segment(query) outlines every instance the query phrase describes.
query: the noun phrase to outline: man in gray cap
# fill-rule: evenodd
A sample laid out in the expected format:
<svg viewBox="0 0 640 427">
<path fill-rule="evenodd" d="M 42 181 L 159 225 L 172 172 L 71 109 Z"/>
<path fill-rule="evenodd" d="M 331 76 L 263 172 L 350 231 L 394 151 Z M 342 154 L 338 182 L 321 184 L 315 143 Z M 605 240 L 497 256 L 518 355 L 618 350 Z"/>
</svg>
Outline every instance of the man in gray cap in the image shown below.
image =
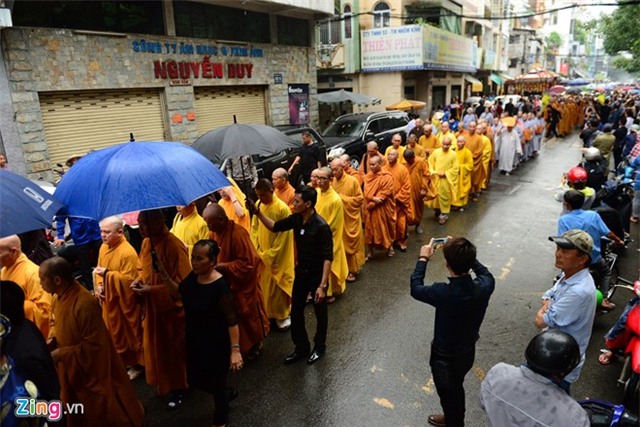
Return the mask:
<svg viewBox="0 0 640 427">
<path fill-rule="evenodd" d="M 555 329 L 563 331 L 574 337 L 580 346 L 581 361 L 558 385 L 569 393 L 570 385 L 577 380 L 585 360 L 585 355 L 590 338 L 596 309 L 596 299 L 594 282 L 589 272 L 590 259 L 593 248 L 593 238 L 584 230 L 572 229 L 558 236 L 548 238 L 557 244 L 555 255 L 555 266 L 562 270 L 562 274 L 551 289 L 544 293 L 542 300 L 542 305 L 537 314 L 534 322 L 536 327 L 542 329 Z"/>
</svg>

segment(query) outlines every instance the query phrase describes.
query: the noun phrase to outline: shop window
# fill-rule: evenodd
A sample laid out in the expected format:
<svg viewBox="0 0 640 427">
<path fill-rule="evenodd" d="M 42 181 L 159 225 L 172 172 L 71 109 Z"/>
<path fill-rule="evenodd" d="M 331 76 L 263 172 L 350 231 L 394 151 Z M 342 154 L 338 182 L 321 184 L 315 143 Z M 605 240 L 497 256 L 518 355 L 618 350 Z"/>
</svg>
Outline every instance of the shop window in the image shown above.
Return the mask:
<svg viewBox="0 0 640 427">
<path fill-rule="evenodd" d="M 352 37 L 352 10 L 350 5 L 345 5 L 343 9 L 343 18 L 345 29 L 345 39 L 351 39 Z"/>
<path fill-rule="evenodd" d="M 173 1 L 176 27 L 176 32 L 178 36 L 261 43 L 271 43 L 269 14 L 200 3 L 183 1 Z"/>
<path fill-rule="evenodd" d="M 162 1 L 73 1 L 62 1 L 16 1 L 13 6 L 12 17 L 14 26 L 42 27 L 97 31 L 103 31 L 163 35 L 164 31 Z"/>
<path fill-rule="evenodd" d="M 310 46 L 309 27 L 309 21 L 304 19 L 299 19 L 282 16 L 277 16 L 278 44 L 300 46 Z"/>
<path fill-rule="evenodd" d="M 390 12 L 391 10 L 389 5 L 385 2 L 380 2 L 375 5 L 373 10 L 374 20 L 374 28 L 390 27 Z"/>
</svg>

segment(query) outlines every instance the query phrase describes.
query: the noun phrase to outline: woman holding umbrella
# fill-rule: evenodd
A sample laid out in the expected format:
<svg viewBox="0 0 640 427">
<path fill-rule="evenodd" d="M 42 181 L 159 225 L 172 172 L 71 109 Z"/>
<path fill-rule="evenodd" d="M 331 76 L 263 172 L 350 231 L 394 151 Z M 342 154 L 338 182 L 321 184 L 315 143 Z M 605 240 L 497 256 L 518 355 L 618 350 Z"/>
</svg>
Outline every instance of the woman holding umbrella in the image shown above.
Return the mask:
<svg viewBox="0 0 640 427">
<path fill-rule="evenodd" d="M 201 240 L 194 244 L 191 259 L 193 271 L 179 284 L 172 280 L 162 265 L 159 265 L 160 273 L 171 296 L 175 299 L 182 299 L 185 313 L 185 322 L 187 373 L 188 382 L 191 386 L 213 394 L 215 406 L 213 426 L 224 426 L 228 422 L 229 406 L 229 398 L 226 385 L 227 374 L 230 368 L 236 373 L 243 367 L 243 361 L 240 351 L 238 322 L 233 296 L 222 274 L 215 269 L 219 248 L 216 242 L 211 240 Z M 230 397 L 235 397 L 233 389 Z"/>
</svg>

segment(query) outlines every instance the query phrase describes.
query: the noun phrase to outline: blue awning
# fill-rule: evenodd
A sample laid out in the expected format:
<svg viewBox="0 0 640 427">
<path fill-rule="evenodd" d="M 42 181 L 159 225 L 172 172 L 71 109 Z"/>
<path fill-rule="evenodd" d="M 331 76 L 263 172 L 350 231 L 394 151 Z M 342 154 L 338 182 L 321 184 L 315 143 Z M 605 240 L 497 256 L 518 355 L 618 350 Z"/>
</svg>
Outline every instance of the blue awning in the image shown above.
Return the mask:
<svg viewBox="0 0 640 427">
<path fill-rule="evenodd" d="M 503 79 L 502 81 L 501 77 L 496 74 L 492 73 L 490 76 L 491 80 L 497 84 L 501 86 L 504 84 Z"/>
</svg>

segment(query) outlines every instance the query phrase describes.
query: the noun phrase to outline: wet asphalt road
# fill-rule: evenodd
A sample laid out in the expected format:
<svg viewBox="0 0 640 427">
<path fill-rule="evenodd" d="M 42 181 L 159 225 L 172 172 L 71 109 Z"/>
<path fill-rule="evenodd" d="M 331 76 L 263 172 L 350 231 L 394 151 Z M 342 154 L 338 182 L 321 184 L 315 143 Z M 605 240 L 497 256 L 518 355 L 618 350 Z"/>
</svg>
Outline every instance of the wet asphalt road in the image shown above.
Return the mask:
<svg viewBox="0 0 640 427">
<path fill-rule="evenodd" d="M 489 425 L 477 399 L 480 383 L 486 372 L 497 362 L 521 364 L 526 344 L 537 331 L 533 322 L 543 292 L 550 287 L 554 274 L 554 245 L 546 239 L 555 232 L 561 205 L 552 198 L 562 173 L 579 161 L 579 139 L 574 136 L 546 143 L 538 158 L 523 165 L 509 177 L 493 173 L 491 189 L 463 213 L 452 213 L 446 226 L 438 225 L 429 209 L 425 210 L 424 235 L 410 234 L 408 253 L 397 253 L 391 260 L 383 254 L 366 264 L 357 282 L 348 285 L 346 293 L 329 308 L 328 348 L 325 357 L 311 367 L 303 362 L 285 367 L 281 360 L 294 349 L 288 333 L 272 332 L 265 341 L 263 353 L 257 360 L 247 363 L 242 372 L 230 375 L 230 384 L 241 393 L 233 403 L 229 426 L 425 426 L 427 415 L 441 411 L 428 364 L 430 342 L 433 335 L 434 309 L 411 298 L 409 294 L 409 277 L 415 265 L 420 245 L 428 242 L 430 237 L 465 236 L 477 245 L 479 261 L 487 265 L 497 279 L 496 288 L 489 305 L 476 350 L 476 361 L 465 382 L 467 398 L 466 425 L 471 426 Z M 585 368 L 571 392 L 578 400 L 587 396 L 618 402 L 622 392 L 615 384 L 621 365 L 600 366 L 596 359 L 603 344 L 602 336 L 615 321 L 630 293 L 622 289 L 613 297 L 619 308 L 610 314 L 597 316 Z M 136 390 L 147 409 L 147 426 L 210 426 L 213 413 L 213 398 L 196 390 L 190 393 L 181 409 L 167 413 L 162 401 L 141 378 L 135 381 Z M 633 242 L 621 260 L 621 275 L 630 278 L 638 275 L 637 242 Z M 442 255 L 438 253 L 429 264 L 426 281 L 441 280 L 447 276 Z M 311 337 L 315 328 L 312 308 L 307 308 L 307 324 Z M 632 236 L 637 239 L 638 229 L 632 223 Z"/>
</svg>

